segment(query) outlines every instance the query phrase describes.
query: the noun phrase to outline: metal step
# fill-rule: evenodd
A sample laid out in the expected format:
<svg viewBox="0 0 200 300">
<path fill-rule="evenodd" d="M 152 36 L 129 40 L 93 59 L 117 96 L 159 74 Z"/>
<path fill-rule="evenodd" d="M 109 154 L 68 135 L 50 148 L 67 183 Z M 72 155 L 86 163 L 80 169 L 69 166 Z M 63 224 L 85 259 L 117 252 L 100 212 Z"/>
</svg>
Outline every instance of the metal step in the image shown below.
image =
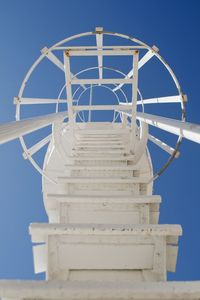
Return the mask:
<svg viewBox="0 0 200 300">
<path fill-rule="evenodd" d="M 105 279 L 101 281 L 86 281 L 78 280 L 74 281 L 66 280 L 52 280 L 48 281 L 28 280 L 1 280 L 0 283 L 1 297 L 7 299 L 11 298 L 20 299 L 39 299 L 48 300 L 52 299 L 69 300 L 75 299 L 78 300 L 86 299 L 117 300 L 132 300 L 136 299 L 155 300 L 182 300 L 187 299 L 193 300 L 200 299 L 200 281 L 187 281 L 183 282 L 179 281 L 151 282 L 138 282 L 130 281 L 126 282 L 118 280 L 117 282 L 106 281 Z"/>
<path fill-rule="evenodd" d="M 57 235 L 66 234 L 64 235 L 71 234 L 75 235 L 78 234 L 84 239 L 84 235 L 95 235 L 93 234 L 100 235 L 120 235 L 118 236 L 124 235 L 139 236 L 137 235 L 146 236 L 177 236 L 182 235 L 182 229 L 180 225 L 174 224 L 152 224 L 148 225 L 144 224 L 124 225 L 108 224 L 64 224 L 35 223 L 32 223 L 29 227 L 29 231 L 32 236 L 32 242 L 38 243 L 46 241 L 45 236 L 55 234 Z"/>
<path fill-rule="evenodd" d="M 99 138 L 86 138 L 76 139 L 76 143 L 80 143 L 80 144 L 84 143 L 97 144 L 107 144 L 111 143 L 122 144 L 124 145 L 124 139 L 118 138 L 101 138 L 97 137 Z"/>
<path fill-rule="evenodd" d="M 125 154 L 125 150 L 108 149 L 104 150 L 97 148 L 92 150 L 91 149 L 78 150 L 77 149 L 73 150 L 72 149 L 72 154 L 74 155 L 78 154 L 79 156 L 79 154 L 96 155 L 103 154 L 101 155 L 110 154 L 123 154 L 121 155 Z"/>
<path fill-rule="evenodd" d="M 125 171 L 139 171 L 139 169 L 133 165 L 119 165 L 101 166 L 92 166 L 74 165 L 65 165 L 65 167 L 71 170 L 77 170 L 94 171 L 94 170 L 97 171 L 116 171 L 120 170 Z"/>
<path fill-rule="evenodd" d="M 106 143 L 119 143 L 124 144 L 124 142 L 122 138 L 114 138 L 110 137 L 106 138 L 96 137 L 97 138 L 91 137 L 87 137 L 85 138 L 77 138 L 76 141 L 80 143 L 96 143 L 100 144 L 104 143 L 108 144 Z"/>
<path fill-rule="evenodd" d="M 97 156 L 93 157 L 87 156 L 82 157 L 74 156 L 69 156 L 69 159 L 77 161 L 107 161 L 107 160 L 110 161 L 132 161 L 136 158 L 135 157 L 134 155 L 120 156 L 112 157 L 114 156 L 108 156 L 104 155 L 103 157 L 101 156 Z"/>
<path fill-rule="evenodd" d="M 114 143 L 116 144 L 104 143 L 106 144 L 99 143 L 97 144 L 88 143 L 84 144 L 76 144 L 74 147 L 75 151 L 77 149 L 85 148 L 92 149 L 108 149 L 106 148 L 111 149 L 124 149 L 126 146 L 123 144 L 118 144 Z"/>
<path fill-rule="evenodd" d="M 54 210 L 57 215 L 59 223 L 70 224 L 68 223 L 101 224 L 116 224 L 120 225 L 127 224 L 157 224 L 159 217 L 159 208 L 161 200 L 159 196 L 155 197 L 133 196 L 120 197 L 119 195 L 115 197 L 113 196 L 103 196 L 79 195 L 57 194 L 48 194 L 47 197 L 46 207 L 51 210 Z"/>
<path fill-rule="evenodd" d="M 123 134 L 126 134 L 131 132 L 131 129 L 84 129 L 80 130 L 76 130 L 76 134 L 87 136 L 85 135 L 115 135 L 119 136 Z"/>
<path fill-rule="evenodd" d="M 110 178 L 104 177 L 95 177 L 97 178 L 89 177 L 69 177 L 60 176 L 59 175 L 58 180 L 60 183 L 87 183 L 91 184 L 96 183 L 102 183 L 107 184 L 112 183 L 116 184 L 127 183 L 139 184 L 142 183 L 148 183 L 150 179 L 151 178 L 145 177 L 123 177 L 125 178 L 119 177 L 114 177 Z"/>
<path fill-rule="evenodd" d="M 141 195 L 133 196 L 112 196 L 110 195 L 106 196 L 98 195 L 100 196 L 90 195 L 78 195 L 58 194 L 47 194 L 48 199 L 70 203 L 113 203 L 120 204 L 118 203 L 126 204 L 124 203 L 133 204 L 137 204 L 135 203 L 143 204 L 152 203 L 159 204 L 161 201 L 161 196 L 157 195 L 144 195 L 146 196 Z"/>
</svg>

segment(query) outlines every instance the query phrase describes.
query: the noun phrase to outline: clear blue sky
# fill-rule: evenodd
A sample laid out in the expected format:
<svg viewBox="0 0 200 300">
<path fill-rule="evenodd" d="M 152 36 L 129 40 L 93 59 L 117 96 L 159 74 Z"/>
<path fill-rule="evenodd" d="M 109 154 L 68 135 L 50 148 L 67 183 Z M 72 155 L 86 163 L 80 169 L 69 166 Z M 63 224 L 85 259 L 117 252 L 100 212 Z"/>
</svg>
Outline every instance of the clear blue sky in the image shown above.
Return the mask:
<svg viewBox="0 0 200 300">
<path fill-rule="evenodd" d="M 40 54 L 39 50 L 45 46 L 49 46 L 66 37 L 80 32 L 91 31 L 97 26 L 103 26 L 105 30 L 119 32 L 131 35 L 151 45 L 156 44 L 161 54 L 175 71 L 184 92 L 188 95 L 187 114 L 187 120 L 196 123 L 200 123 L 200 101 L 199 96 L 200 74 L 200 60 L 198 51 L 200 46 L 200 8 L 199 1 L 183 1 L 175 0 L 153 1 L 133 0 L 121 1 L 105 0 L 97 1 L 39 0 L 35 1 L 25 0 L 14 1 L 8 0 L 0 0 L 0 122 L 12 121 L 15 117 L 15 108 L 13 104 L 13 97 L 17 95 L 22 80 L 29 67 Z M 30 222 L 45 222 L 47 218 L 43 206 L 41 190 L 41 178 L 28 162 L 23 160 L 21 147 L 18 141 L 13 141 L 0 147 L 1 166 L 0 171 L 1 194 L 0 201 L 0 278 L 25 279 L 39 279 L 43 277 L 33 275 L 32 251 L 28 228 Z M 200 146 L 191 142 L 184 141 L 181 148 L 181 155 L 155 184 L 155 193 L 163 196 L 160 223 L 177 223 L 182 225 L 184 234 L 180 241 L 177 272 L 169 275 L 169 279 L 178 280 L 195 280 L 200 279 L 200 261 L 199 257 L 200 249 L 200 178 L 199 174 L 200 158 Z"/>
</svg>

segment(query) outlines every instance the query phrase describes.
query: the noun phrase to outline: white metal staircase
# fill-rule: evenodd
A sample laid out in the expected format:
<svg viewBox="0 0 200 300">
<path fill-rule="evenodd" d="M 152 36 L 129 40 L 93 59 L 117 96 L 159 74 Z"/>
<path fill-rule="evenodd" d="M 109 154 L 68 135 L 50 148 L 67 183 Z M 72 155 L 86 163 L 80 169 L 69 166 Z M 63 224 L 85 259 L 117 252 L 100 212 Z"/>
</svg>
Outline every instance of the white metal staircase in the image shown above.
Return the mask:
<svg viewBox="0 0 200 300">
<path fill-rule="evenodd" d="M 35 273 L 46 273 L 46 281 L 0 281 L 0 298 L 5 299 L 38 299 L 67 300 L 106 299 L 136 299 L 141 300 L 152 299 L 200 299 L 200 282 L 167 282 L 167 272 L 175 272 L 178 249 L 178 238 L 183 233 L 180 225 L 159 224 L 159 212 L 161 197 L 153 194 L 153 180 L 158 177 L 178 154 L 178 150 L 182 137 L 195 141 L 200 143 L 200 125 L 185 123 L 184 97 L 174 73 L 158 53 L 158 49 L 147 45 L 135 39 L 124 35 L 104 32 L 102 28 L 97 28 L 95 32 L 85 33 L 74 38 L 90 35 L 94 35 L 96 39 L 96 46 L 66 46 L 67 39 L 49 48 L 43 48 L 41 56 L 31 68 L 22 84 L 18 97 L 15 98 L 17 121 L 12 123 L 0 126 L 0 143 L 19 137 L 24 151 L 24 155 L 42 175 L 43 199 L 49 222 L 31 224 L 29 230 L 33 245 L 33 254 Z M 60 94 L 66 89 L 68 99 L 23 98 L 23 91 L 32 71 L 44 57 L 64 72 L 66 82 Z M 138 70 L 146 64 L 153 56 L 157 57 L 165 66 L 171 75 L 178 90 L 178 95 L 146 99 L 138 98 Z M 121 55 L 133 56 L 133 69 L 122 78 L 104 78 L 103 56 L 117 56 Z M 79 78 L 80 72 L 73 75 L 70 68 L 70 56 L 96 56 L 98 60 L 98 78 Z M 182 117 L 180 121 L 144 113 L 144 104 L 152 104 L 168 103 L 178 103 L 181 109 Z M 51 104 L 56 103 L 56 113 L 29 119 L 21 120 L 21 105 Z M 115 105 L 93 105 L 91 96 L 93 87 L 105 87 L 106 84 L 113 84 L 114 88 L 106 87 L 116 95 L 119 102 Z M 148 140 L 154 143 L 169 154 L 170 158 L 160 171 L 154 174 L 150 154 L 147 147 Z M 148 124 L 179 136 L 174 148 L 149 133 Z M 52 133 L 31 147 L 27 148 L 24 136 L 52 124 Z M 103 34 L 111 35 L 130 40 L 134 43 L 133 46 L 103 46 Z M 113 119 L 109 122 L 92 120 L 92 111 L 113 111 Z M 131 101 L 121 102 L 116 92 L 122 89 L 124 84 L 132 84 Z M 33 156 L 49 142 L 43 165 L 39 166 Z M 82 93 L 89 89 L 90 93 L 89 105 L 79 105 Z M 53 51 L 65 51 L 62 63 Z M 67 112 L 59 112 L 59 103 L 67 103 Z M 77 99 L 78 88 L 73 94 L 72 85 L 78 85 L 83 90 Z M 147 52 L 139 60 L 139 53 L 142 49 Z M 137 112 L 137 105 L 142 105 L 142 112 Z M 88 120 L 85 115 L 84 111 L 88 112 Z"/>
<path fill-rule="evenodd" d="M 76 139 L 81 151 L 77 149 L 76 143 L 66 159 L 70 161 L 57 178 L 58 185 L 56 186 L 44 180 L 43 185 L 45 204 L 51 224 L 31 224 L 30 231 L 34 245 L 34 262 L 36 272 L 46 271 L 47 279 L 66 280 L 118 282 L 135 281 L 165 281 L 167 271 L 175 271 L 178 237 L 181 233 L 181 227 L 177 225 L 158 225 L 160 197 L 152 195 L 151 170 L 148 163 L 149 158 L 145 152 L 139 163 L 134 163 L 134 154 L 127 153 L 125 149 L 121 149 L 117 153 L 113 146 L 102 148 L 97 147 L 88 151 L 93 142 L 100 140 L 105 144 L 113 137 L 124 146 L 124 140 L 130 139 L 130 129 L 121 131 L 120 124 L 89 123 L 83 124 L 79 123 L 75 130 Z M 45 168 L 47 173 L 57 165 L 59 160 L 59 155 L 50 150 L 51 155 Z M 90 140 L 85 146 L 85 139 L 87 139 L 90 134 Z"/>
</svg>

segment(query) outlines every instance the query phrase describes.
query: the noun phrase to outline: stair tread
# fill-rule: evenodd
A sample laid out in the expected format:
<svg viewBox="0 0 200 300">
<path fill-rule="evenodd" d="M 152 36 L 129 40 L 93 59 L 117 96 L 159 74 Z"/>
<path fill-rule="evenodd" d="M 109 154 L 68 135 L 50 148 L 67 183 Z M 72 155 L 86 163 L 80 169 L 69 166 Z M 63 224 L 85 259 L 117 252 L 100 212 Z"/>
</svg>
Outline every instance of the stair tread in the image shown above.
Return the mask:
<svg viewBox="0 0 200 300">
<path fill-rule="evenodd" d="M 89 280 L 82 281 L 78 280 L 74 281 L 66 280 L 52 280 L 48 281 L 28 280 L 1 280 L 0 284 L 0 288 L 3 292 L 5 298 L 9 298 L 11 293 L 13 295 L 17 294 L 19 299 L 31 299 L 30 294 L 31 296 L 34 290 L 34 299 L 40 299 L 42 294 L 44 299 L 62 299 L 69 300 L 74 299 L 78 300 L 87 299 L 96 299 L 107 300 L 111 299 L 116 300 L 140 299 L 153 300 L 151 299 L 157 300 L 164 299 L 162 300 L 189 299 L 195 299 L 200 298 L 200 281 L 182 281 L 147 282 L 121 281 L 119 280 L 114 282 L 108 281 L 87 281 Z"/>
<path fill-rule="evenodd" d="M 139 196 L 109 196 L 111 195 L 105 196 L 101 195 L 97 196 L 93 195 L 78 195 L 58 194 L 47 194 L 47 197 L 56 200 L 62 199 L 66 199 L 67 201 L 89 203 L 109 202 L 114 203 L 160 203 L 161 201 L 161 196 L 157 195 Z"/>
<path fill-rule="evenodd" d="M 119 160 L 121 161 L 125 160 L 123 161 L 130 160 L 134 160 L 136 156 L 132 155 L 116 156 L 114 157 L 110 155 L 111 156 L 107 156 L 105 155 L 103 156 L 97 156 L 93 157 L 87 156 L 82 157 L 76 156 L 69 156 L 70 159 L 77 160 L 103 160 L 101 161 L 108 160 L 113 160 L 111 161 Z"/>
<path fill-rule="evenodd" d="M 70 223 L 70 224 L 46 223 L 31 223 L 29 228 L 32 235 L 35 231 L 39 230 L 40 234 L 42 230 L 44 234 L 85 234 L 117 234 L 124 235 L 128 234 L 135 235 L 154 235 L 163 236 L 172 235 L 176 236 L 182 234 L 182 229 L 180 225 L 174 224 L 125 224 L 121 225 L 115 224 L 80 224 L 76 223 L 74 224 Z"/>
<path fill-rule="evenodd" d="M 114 170 L 135 171 L 139 171 L 139 169 L 133 165 L 122 165 L 100 166 L 91 166 L 75 165 L 65 165 L 65 167 L 70 169 L 73 170 L 103 170 L 107 171 L 110 170 Z"/>
<path fill-rule="evenodd" d="M 123 144 L 107 144 L 109 143 L 104 144 L 100 143 L 101 144 L 95 144 L 97 145 L 89 143 L 87 145 L 87 143 L 85 144 L 75 144 L 75 148 L 74 146 L 75 149 L 86 148 L 93 148 L 91 149 L 95 148 L 93 149 L 100 148 L 98 149 L 105 148 L 112 148 L 110 149 L 114 148 L 112 149 L 119 148 L 125 148 L 125 145 Z"/>
<path fill-rule="evenodd" d="M 103 149 L 98 147 L 97 148 L 85 149 L 72 149 L 72 153 L 80 153 L 82 154 L 86 153 L 91 154 L 89 153 L 94 154 L 102 154 L 100 153 L 105 154 L 109 153 L 120 154 L 128 154 L 124 149 L 108 148 Z M 85 147 L 80 147 L 83 148 L 87 148 Z"/>
<path fill-rule="evenodd" d="M 58 180 L 61 182 L 76 183 L 76 182 L 81 183 L 148 183 L 150 179 L 149 177 L 74 177 L 62 176 L 58 176 Z"/>
</svg>

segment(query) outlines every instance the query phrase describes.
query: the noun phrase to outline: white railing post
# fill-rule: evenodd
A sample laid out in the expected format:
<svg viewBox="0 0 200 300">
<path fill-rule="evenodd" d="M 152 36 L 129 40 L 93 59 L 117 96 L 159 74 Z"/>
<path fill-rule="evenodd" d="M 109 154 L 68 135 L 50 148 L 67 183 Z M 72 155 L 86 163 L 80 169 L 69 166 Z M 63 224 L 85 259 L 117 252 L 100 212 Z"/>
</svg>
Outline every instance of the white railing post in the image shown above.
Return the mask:
<svg viewBox="0 0 200 300">
<path fill-rule="evenodd" d="M 65 51 L 64 54 L 64 64 L 65 76 L 66 88 L 67 100 L 68 110 L 69 124 L 70 134 L 72 139 L 74 136 L 74 122 L 73 107 L 73 103 L 72 97 L 73 99 L 72 93 L 71 80 L 72 80 L 71 76 L 70 67 L 70 56 L 69 51 Z"/>
<path fill-rule="evenodd" d="M 131 152 L 132 150 L 134 154 L 135 149 L 136 139 L 136 116 L 137 98 L 138 80 L 138 66 L 139 52 L 137 49 L 135 52 L 134 50 L 133 61 L 133 70 L 132 89 L 132 108 L 131 127 L 131 133 L 130 146 Z"/>
</svg>

